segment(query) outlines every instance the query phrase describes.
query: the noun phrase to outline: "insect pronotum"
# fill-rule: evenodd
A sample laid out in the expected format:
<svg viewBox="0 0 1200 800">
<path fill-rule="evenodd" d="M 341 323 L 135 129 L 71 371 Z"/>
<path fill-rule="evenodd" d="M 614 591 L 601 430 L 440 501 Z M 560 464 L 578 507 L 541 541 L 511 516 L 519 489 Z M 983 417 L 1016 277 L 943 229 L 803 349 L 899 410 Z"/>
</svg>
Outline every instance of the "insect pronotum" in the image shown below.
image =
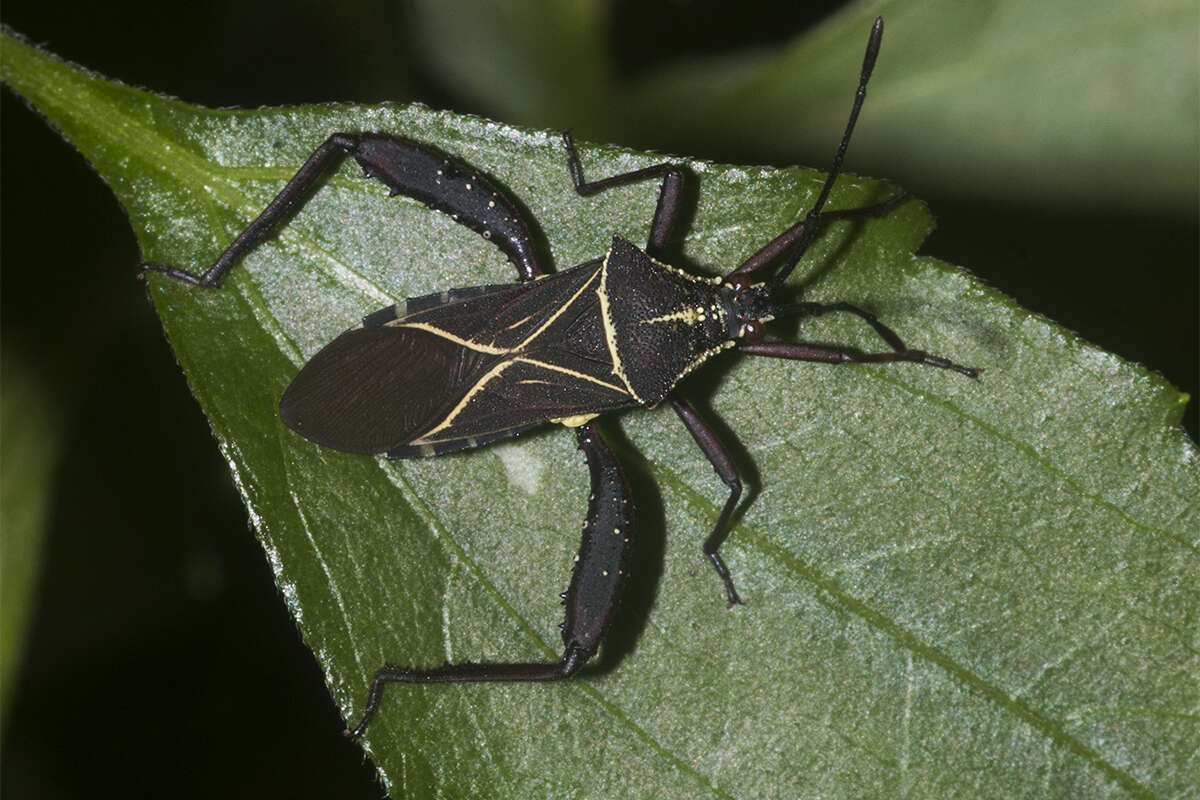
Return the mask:
<svg viewBox="0 0 1200 800">
<path fill-rule="evenodd" d="M 341 451 L 401 458 L 428 457 L 481 446 L 550 422 L 573 427 L 590 470 L 591 494 L 579 552 L 567 592 L 562 659 L 546 663 L 460 663 L 425 669 L 386 665 L 374 675 L 363 715 L 350 734 L 361 737 L 379 706 L 383 686 L 392 683 L 548 681 L 570 677 L 595 654 L 613 618 L 628 573 L 635 527 L 624 472 L 593 419 L 608 412 L 669 402 L 730 492 L 702 548 L 722 581 L 729 606 L 741 602 L 720 551 L 742 491 L 741 479 L 725 445 L 675 387 L 682 377 L 719 352 L 730 349 L 749 355 L 835 364 L 911 362 L 977 376 L 978 371 L 907 346 L 896 333 L 865 311 L 848 303 L 780 302 L 773 298 L 810 246 L 822 219 L 884 215 L 905 198 L 903 194 L 871 207 L 824 212 L 863 102 L 882 38 L 882 19 L 877 19 L 871 32 L 849 120 L 821 194 L 806 215 L 722 278 L 700 278 L 663 263 L 663 253 L 678 218 L 684 172 L 677 164 L 663 163 L 596 181 L 586 181 L 571 136 L 563 133 L 567 165 L 576 191 L 583 196 L 642 181 L 661 180 L 658 202 L 644 250 L 617 235 L 604 256 L 561 272 L 547 273 L 520 208 L 481 171 L 423 144 L 379 133 L 332 133 L 274 199 L 202 275 L 151 263 L 142 267 L 196 286 L 215 288 L 230 269 L 306 202 L 315 186 L 348 155 L 395 194 L 412 196 L 474 230 L 500 248 L 517 269 L 518 283 L 454 289 L 403 301 L 371 314 L 323 348 L 301 370 L 280 400 L 279 416 L 289 428 L 316 443 Z M 855 314 L 873 328 L 891 350 L 869 353 L 834 346 L 764 340 L 766 322 L 782 317 L 818 316 L 834 312 Z"/>
</svg>

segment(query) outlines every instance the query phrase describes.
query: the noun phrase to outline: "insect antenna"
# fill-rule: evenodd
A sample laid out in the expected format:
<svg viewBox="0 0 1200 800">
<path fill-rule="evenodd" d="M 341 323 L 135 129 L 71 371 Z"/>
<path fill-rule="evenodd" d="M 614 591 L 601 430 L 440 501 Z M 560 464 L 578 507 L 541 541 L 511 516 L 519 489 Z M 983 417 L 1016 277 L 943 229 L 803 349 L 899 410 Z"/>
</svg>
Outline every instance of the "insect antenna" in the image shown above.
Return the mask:
<svg viewBox="0 0 1200 800">
<path fill-rule="evenodd" d="M 846 302 L 838 302 L 826 304 L 813 302 L 795 302 L 772 307 L 772 314 L 776 319 L 787 316 L 806 317 L 817 317 L 832 313 L 849 313 L 865 321 L 892 349 L 891 353 L 856 353 L 840 348 L 834 348 L 798 343 L 772 343 L 743 345 L 742 351 L 754 355 L 762 355 L 803 360 L 837 362 L 873 362 L 906 361 L 954 371 L 971 378 L 978 378 L 983 370 L 958 364 L 946 358 L 908 347 L 895 331 L 882 323 L 872 313 Z"/>
<path fill-rule="evenodd" d="M 843 161 L 850 139 L 866 97 L 866 88 L 874 67 L 881 44 L 883 29 L 883 18 L 878 16 L 873 26 L 865 53 L 858 86 L 852 108 L 844 134 L 835 155 L 831 169 L 816 202 L 806 215 L 801 235 L 793 245 L 786 264 L 765 284 L 772 293 L 779 288 L 795 268 L 815 237 L 821 212 L 841 171 Z"/>
<path fill-rule="evenodd" d="M 807 317 L 818 317 L 830 313 L 843 312 L 852 314 L 862 319 L 875 330 L 877 334 L 895 350 L 904 350 L 908 348 L 896 333 L 886 326 L 879 322 L 875 315 L 846 302 L 841 302 L 826 304 L 811 302 L 796 302 L 774 307 L 773 312 L 777 318 L 786 316 Z"/>
</svg>

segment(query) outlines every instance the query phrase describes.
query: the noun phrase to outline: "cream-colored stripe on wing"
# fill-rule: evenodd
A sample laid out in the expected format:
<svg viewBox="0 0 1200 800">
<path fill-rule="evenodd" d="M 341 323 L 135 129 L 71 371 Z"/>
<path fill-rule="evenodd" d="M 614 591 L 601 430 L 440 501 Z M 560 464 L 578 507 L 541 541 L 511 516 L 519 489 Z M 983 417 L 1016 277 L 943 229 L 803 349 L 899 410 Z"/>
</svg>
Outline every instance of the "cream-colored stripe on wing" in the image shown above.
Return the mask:
<svg viewBox="0 0 1200 800">
<path fill-rule="evenodd" d="M 522 350 L 533 341 L 568 309 L 597 279 L 597 275 L 593 275 L 580 289 L 547 320 L 517 346 L 510 348 L 502 348 L 462 338 L 430 324 L 419 322 L 401 322 L 391 326 L 395 327 L 404 327 L 426 331 L 459 345 L 476 351 L 494 355 L 504 355 Z M 505 329 L 510 330 L 526 322 L 532 315 Z"/>
<path fill-rule="evenodd" d="M 604 327 L 605 338 L 613 364 L 613 373 L 621 380 L 629 394 L 639 403 L 644 404 L 643 400 L 634 390 L 623 367 L 617 347 L 614 324 L 612 320 L 607 288 L 608 265 L 612 252 L 611 246 L 605 256 L 600 272 L 601 279 L 596 291 L 600 301 L 602 322 Z"/>
<path fill-rule="evenodd" d="M 500 362 L 479 379 L 463 396 L 454 409 L 436 425 L 412 440 L 411 445 L 418 446 L 431 437 L 451 426 L 456 418 L 462 413 L 473 397 L 483 391 L 492 380 L 498 377 L 510 366 L 517 363 L 526 364 L 567 375 L 582 381 L 593 383 L 618 393 L 624 393 L 622 387 L 614 383 L 610 383 L 580 372 L 546 362 L 520 357 Z M 532 381 L 519 381 L 526 384 Z"/>
<path fill-rule="evenodd" d="M 599 273 L 597 272 L 580 287 L 569 300 L 562 304 L 557 311 L 519 345 L 513 350 L 522 350 L 535 339 L 573 305 L 578 298 L 597 280 Z"/>
<path fill-rule="evenodd" d="M 449 427 L 457 416 L 464 410 L 473 397 L 484 389 L 489 382 L 501 374 L 505 370 L 516 362 L 512 360 L 506 360 L 499 363 L 483 376 L 465 393 L 458 403 L 444 419 L 433 427 L 411 441 L 410 445 L 420 445 L 431 436 Z"/>
<path fill-rule="evenodd" d="M 530 314 L 518 321 L 506 327 L 505 330 L 513 330 L 520 327 L 533 318 L 534 314 Z"/>
<path fill-rule="evenodd" d="M 480 352 L 496 355 L 504 355 L 513 351 L 508 348 L 501 348 L 476 342 L 456 336 L 435 326 L 426 323 L 414 322 L 410 323 L 406 322 L 391 326 L 422 330 L 455 343 L 461 346 Z"/>
<path fill-rule="evenodd" d="M 592 376 L 547 362 L 521 357 L 514 359 L 523 363 L 532 365 L 556 372 L 571 376 L 578 379 L 600 385 L 617 392 L 622 392 L 626 391 L 619 385 L 601 380 Z"/>
</svg>

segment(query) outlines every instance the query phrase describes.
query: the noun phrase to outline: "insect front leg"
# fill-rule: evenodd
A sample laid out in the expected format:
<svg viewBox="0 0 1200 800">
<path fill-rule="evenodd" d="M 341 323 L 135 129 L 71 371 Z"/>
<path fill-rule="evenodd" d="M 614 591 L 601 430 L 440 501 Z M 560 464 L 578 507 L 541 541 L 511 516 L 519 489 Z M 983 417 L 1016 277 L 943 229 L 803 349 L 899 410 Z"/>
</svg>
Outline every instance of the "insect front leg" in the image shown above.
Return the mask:
<svg viewBox="0 0 1200 800">
<path fill-rule="evenodd" d="M 546 662 L 485 664 L 473 663 L 453 664 L 431 669 L 404 668 L 388 665 L 379 670 L 372 681 L 363 717 L 349 735 L 356 739 L 363 734 L 378 708 L 384 687 L 392 683 L 420 684 L 474 682 L 547 682 L 571 677 L 596 652 L 615 615 L 623 587 L 628 577 L 631 558 L 633 513 L 627 484 L 619 463 L 593 423 L 588 423 L 576 429 L 578 443 L 587 460 L 591 481 L 588 512 L 569 588 L 562 596 L 566 609 L 566 619 L 562 626 L 564 650 L 561 660 L 555 663 Z"/>
<path fill-rule="evenodd" d="M 879 322 L 874 315 L 846 302 L 828 304 L 810 303 L 798 303 L 784 307 L 783 312 L 803 316 L 820 316 L 828 313 L 841 312 L 851 313 L 863 319 L 893 348 L 893 352 L 873 353 L 861 353 L 843 348 L 803 343 L 777 342 L 745 343 L 738 346 L 739 351 L 751 355 L 826 363 L 866 363 L 909 362 L 955 371 L 972 378 L 977 378 L 982 370 L 963 366 L 944 358 L 921 350 L 909 348 L 893 330 Z"/>
<path fill-rule="evenodd" d="M 809 224 L 808 219 L 802 219 L 763 246 L 726 277 L 731 278 L 737 275 L 749 276 L 769 266 L 804 237 L 806 228 Z M 818 225 L 839 219 L 882 218 L 911 197 L 908 192 L 902 191 L 882 202 L 868 206 L 850 209 L 842 209 L 824 212 L 818 219 Z"/>
<path fill-rule="evenodd" d="M 718 550 L 729 534 L 729 520 L 742 494 L 742 484 L 735 465 L 727 449 L 713 430 L 686 401 L 672 396 L 671 404 L 721 479 L 730 488 L 730 494 L 711 532 L 702 545 L 703 552 L 709 558 L 723 583 L 727 594 L 727 602 L 730 607 L 741 602 L 734 585 L 731 575 Z"/>
<path fill-rule="evenodd" d="M 264 241 L 308 201 L 324 176 L 335 169 L 346 155 L 352 156 L 369 176 L 387 185 L 392 196 L 400 194 L 412 197 L 464 224 L 498 246 L 517 268 L 519 279 L 527 281 L 545 274 L 523 213 L 497 186 L 473 167 L 431 147 L 402 138 L 382 134 L 334 133 L 319 146 L 281 191 L 205 272 L 199 275 L 160 264 L 143 264 L 142 271 L 157 271 L 194 286 L 216 288 L 231 268 L 244 256 Z"/>
<path fill-rule="evenodd" d="M 566 130 L 562 134 L 568 157 L 568 166 L 575 189 L 582 196 L 592 196 L 608 189 L 653 179 L 663 179 L 648 239 L 646 250 L 650 255 L 661 258 L 678 218 L 682 195 L 683 171 L 679 166 L 671 163 L 662 163 L 595 181 L 585 181 L 571 132 Z"/>
</svg>

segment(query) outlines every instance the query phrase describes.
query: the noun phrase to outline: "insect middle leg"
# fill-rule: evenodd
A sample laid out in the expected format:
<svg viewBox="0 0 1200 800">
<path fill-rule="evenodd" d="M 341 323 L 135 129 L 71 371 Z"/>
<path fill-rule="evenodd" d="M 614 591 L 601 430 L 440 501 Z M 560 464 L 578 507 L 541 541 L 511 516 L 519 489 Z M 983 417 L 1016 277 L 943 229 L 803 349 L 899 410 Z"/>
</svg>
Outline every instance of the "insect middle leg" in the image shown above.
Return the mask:
<svg viewBox="0 0 1200 800">
<path fill-rule="evenodd" d="M 666 162 L 595 181 L 585 181 L 571 132 L 565 130 L 562 134 L 568 157 L 568 166 L 576 192 L 582 196 L 591 196 L 606 190 L 643 181 L 662 178 L 662 182 L 654 216 L 651 225 L 646 252 L 655 257 L 662 257 L 678 217 L 682 197 L 683 171 L 678 165 Z"/>
<path fill-rule="evenodd" d="M 160 272 L 194 286 L 216 288 L 227 273 L 244 256 L 268 238 L 310 200 L 325 175 L 336 169 L 346 155 L 353 157 L 368 176 L 387 184 L 392 196 L 402 194 L 418 200 L 474 230 L 500 248 L 517 269 L 519 278 L 525 282 L 544 274 L 524 213 L 488 178 L 469 165 L 431 147 L 402 138 L 372 133 L 334 133 L 320 145 L 255 220 L 232 242 L 209 269 L 200 275 L 159 264 L 144 264 L 141 269 Z"/>
<path fill-rule="evenodd" d="M 729 520 L 742 494 L 742 484 L 735 465 L 727 449 L 713 430 L 685 400 L 675 397 L 670 397 L 673 407 L 721 479 L 730 488 L 730 494 L 711 532 L 704 542 L 702 548 L 705 555 L 709 558 L 724 584 L 727 595 L 727 602 L 730 607 L 741 602 L 734 585 L 731 575 L 718 550 L 729 534 Z"/>
<path fill-rule="evenodd" d="M 363 716 L 349 735 L 355 739 L 363 734 L 378 708 L 384 687 L 392 683 L 423 684 L 473 682 L 544 682 L 570 678 L 596 652 L 615 615 L 622 590 L 628 577 L 632 551 L 633 515 L 628 486 L 618 461 L 593 422 L 576 428 L 577 440 L 588 464 L 591 482 L 588 512 L 570 586 L 563 596 L 567 616 L 562 626 L 564 651 L 559 662 L 501 663 L 461 663 L 429 669 L 415 669 L 388 665 L 378 670 L 372 682 Z"/>
</svg>

